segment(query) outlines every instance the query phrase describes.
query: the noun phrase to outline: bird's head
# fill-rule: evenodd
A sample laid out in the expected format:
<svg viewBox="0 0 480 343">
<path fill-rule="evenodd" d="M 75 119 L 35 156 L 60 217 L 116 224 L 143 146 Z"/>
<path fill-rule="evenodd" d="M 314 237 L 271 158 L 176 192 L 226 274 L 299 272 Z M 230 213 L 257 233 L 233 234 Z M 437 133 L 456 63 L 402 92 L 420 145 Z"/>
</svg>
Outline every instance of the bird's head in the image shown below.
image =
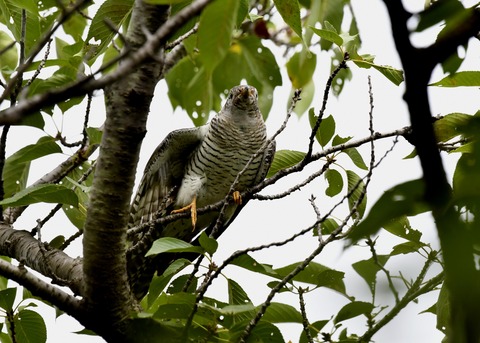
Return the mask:
<svg viewBox="0 0 480 343">
<path fill-rule="evenodd" d="M 258 93 L 255 87 L 246 85 L 240 85 L 234 87 L 231 89 L 227 98 L 227 102 L 225 103 L 224 110 L 228 110 L 232 114 L 238 113 L 242 113 L 255 114 L 259 112 L 258 105 Z"/>
</svg>

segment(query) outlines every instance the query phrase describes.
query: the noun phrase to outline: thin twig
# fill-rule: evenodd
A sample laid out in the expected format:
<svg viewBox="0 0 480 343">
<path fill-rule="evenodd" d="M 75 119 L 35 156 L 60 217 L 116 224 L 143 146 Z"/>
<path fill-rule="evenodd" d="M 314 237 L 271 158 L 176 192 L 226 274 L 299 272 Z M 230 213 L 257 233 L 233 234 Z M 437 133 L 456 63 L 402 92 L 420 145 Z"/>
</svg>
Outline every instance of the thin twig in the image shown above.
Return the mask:
<svg viewBox="0 0 480 343">
<path fill-rule="evenodd" d="M 10 130 L 10 125 L 5 125 L 2 130 L 2 133 L 0 139 L 0 175 L 3 175 L 3 171 L 5 166 L 6 154 L 6 144 L 9 128 Z M 3 177 L 0 177 L 0 199 L 3 200 L 5 195 L 4 182 Z M 3 208 L 2 204 L 1 206 L 0 204 L 0 221 L 4 222 Z"/>
<path fill-rule="evenodd" d="M 317 222 L 318 221 L 322 218 L 321 213 L 318 207 L 315 202 L 316 199 L 314 195 L 312 194 L 309 200 L 312 207 L 316 215 Z M 317 228 L 318 240 L 321 244 L 323 240 L 321 226 L 320 224 Z"/>
<path fill-rule="evenodd" d="M 263 200 L 261 201 L 268 200 L 273 200 L 283 198 L 290 195 L 292 193 L 299 190 L 309 183 L 325 173 L 329 167 L 334 161 L 333 159 L 328 159 L 321 169 L 313 173 L 303 181 L 290 188 L 284 192 L 273 195 L 266 195 L 256 194 L 252 195 L 252 199 Z"/>
<path fill-rule="evenodd" d="M 379 260 L 375 248 L 375 241 L 374 241 L 370 238 L 368 238 L 366 242 L 370 249 L 374 263 L 380 268 L 385 275 L 386 276 L 389 287 L 393 294 L 395 299 L 395 303 L 399 303 L 399 295 L 397 290 L 393 282 L 393 280 L 390 273 Z M 373 293 L 372 296 L 374 296 Z"/>
<path fill-rule="evenodd" d="M 345 53 L 344 58 L 340 63 L 334 70 L 329 77 L 326 84 L 323 97 L 322 106 L 319 112 L 318 118 L 317 118 L 314 126 L 312 129 L 309 139 L 308 151 L 304 158 L 306 164 L 312 155 L 313 150 L 313 146 L 316 134 L 321 124 L 328 100 L 330 89 L 334 79 L 341 70 L 347 68 L 346 63 L 349 58 L 348 53 Z"/>
<path fill-rule="evenodd" d="M 429 256 L 415 281 L 402 298 L 387 314 L 372 327 L 363 334 L 358 340 L 358 342 L 370 342 L 374 334 L 387 324 L 404 308 L 411 302 L 420 296 L 435 289 L 444 279 L 444 273 L 442 272 L 429 280 L 421 287 L 426 274 L 434 259 Z"/>
<path fill-rule="evenodd" d="M 196 273 L 197 273 L 204 258 L 204 255 L 200 255 L 195 264 L 194 265 L 193 271 L 191 272 L 182 289 L 182 292 L 186 292 L 192 283 Z"/>
<path fill-rule="evenodd" d="M 44 56 L 42 60 L 40 62 L 34 74 L 26 83 L 23 89 L 27 89 L 40 74 L 41 70 L 43 69 L 46 64 L 46 62 L 50 53 L 51 44 L 53 39 L 49 39 L 46 44 Z"/>
<path fill-rule="evenodd" d="M 165 49 L 168 50 L 172 49 L 183 42 L 186 39 L 197 32 L 198 30 L 198 24 L 196 24 L 191 30 L 179 37 L 175 40 L 165 45 Z"/>
<path fill-rule="evenodd" d="M 302 315 L 302 319 L 303 331 L 304 331 L 306 336 L 309 343 L 313 343 L 313 339 L 311 335 L 309 327 L 310 325 L 307 315 L 306 311 L 305 302 L 303 295 L 305 291 L 301 286 L 298 290 L 299 299 L 301 315 Z"/>
</svg>

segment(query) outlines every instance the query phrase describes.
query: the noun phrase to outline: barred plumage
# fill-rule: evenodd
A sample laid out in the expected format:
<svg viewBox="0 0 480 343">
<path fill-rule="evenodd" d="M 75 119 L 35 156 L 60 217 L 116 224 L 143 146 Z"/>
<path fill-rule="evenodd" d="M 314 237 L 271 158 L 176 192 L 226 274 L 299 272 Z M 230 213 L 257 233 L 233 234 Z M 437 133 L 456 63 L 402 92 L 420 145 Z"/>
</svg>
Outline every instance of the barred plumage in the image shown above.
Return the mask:
<svg viewBox="0 0 480 343">
<path fill-rule="evenodd" d="M 140 185 L 131 208 L 130 227 L 136 226 L 189 205 L 195 203 L 198 208 L 215 203 L 225 198 L 237 176 L 244 168 L 252 157 L 267 141 L 265 125 L 257 103 L 257 92 L 254 87 L 242 85 L 232 89 L 223 108 L 218 115 L 213 118 L 209 124 L 196 128 L 172 131 L 157 148 L 148 162 Z M 155 236 L 161 237 L 170 236 L 189 241 L 199 232 L 216 221 L 219 213 L 211 212 L 200 215 L 193 231 L 191 219 L 182 219 L 169 224 Z M 250 163 L 240 178 L 235 190 L 241 192 L 263 180 L 271 163 L 275 149 L 275 144 L 270 145 Z M 228 207 L 224 220 L 225 225 L 229 224 L 241 207 L 233 203 Z M 145 285 L 138 286 L 136 280 L 139 276 L 136 270 L 130 277 L 137 297 L 145 293 Z M 142 237 L 136 237 L 137 241 Z"/>
</svg>

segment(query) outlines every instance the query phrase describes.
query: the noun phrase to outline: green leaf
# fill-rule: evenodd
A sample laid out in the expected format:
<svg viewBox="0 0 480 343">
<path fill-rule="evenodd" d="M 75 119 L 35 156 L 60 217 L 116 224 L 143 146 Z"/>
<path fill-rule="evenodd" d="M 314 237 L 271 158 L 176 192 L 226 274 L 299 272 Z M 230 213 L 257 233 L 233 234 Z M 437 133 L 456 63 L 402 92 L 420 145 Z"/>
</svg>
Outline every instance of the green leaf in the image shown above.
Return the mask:
<svg viewBox="0 0 480 343">
<path fill-rule="evenodd" d="M 252 74 L 259 82 L 269 84 L 272 88 L 282 84 L 282 77 L 280 73 L 280 69 L 272 52 L 260 42 L 261 40 L 253 36 L 248 36 L 238 40 L 241 49 L 240 53 L 243 55 Z"/>
<path fill-rule="evenodd" d="M 302 39 L 302 31 L 300 14 L 300 10 L 298 0 L 273 0 L 276 8 L 284 20 L 297 35 Z"/>
<path fill-rule="evenodd" d="M 183 259 L 179 259 L 172 262 L 164 272 L 161 276 L 155 276 L 150 284 L 148 295 L 143 299 L 142 303 L 142 307 L 150 313 L 154 313 L 158 307 L 152 309 L 152 306 L 160 294 L 165 288 L 172 278 L 175 275 L 187 266 L 191 264 L 190 260 Z M 143 303 L 146 302 L 146 305 Z"/>
<path fill-rule="evenodd" d="M 8 50 L 4 51 L 0 56 L 0 70 L 4 79 L 8 82 L 12 73 L 16 68 L 18 63 L 18 52 L 17 47 L 14 43 Z M 4 50 L 8 46 L 15 42 L 6 32 L 0 31 L 0 51 Z"/>
<path fill-rule="evenodd" d="M 122 26 L 129 17 L 131 13 L 134 1 L 132 0 L 107 0 L 101 4 L 92 21 L 86 39 L 86 46 L 84 50 L 88 52 L 87 54 L 90 58 L 91 62 L 95 60 L 96 57 L 104 52 L 108 45 L 112 42 L 113 38 L 116 34 L 105 22 L 107 18 L 112 24 L 118 28 Z"/>
<path fill-rule="evenodd" d="M 404 216 L 399 216 L 401 217 L 394 218 L 389 221 L 382 226 L 387 231 L 397 236 L 413 242 L 420 242 L 420 237 L 421 239 L 422 234 L 421 232 L 412 228 L 408 219 L 408 217 Z"/>
<path fill-rule="evenodd" d="M 236 22 L 238 8 L 239 4 L 239 0 L 224 0 L 214 2 L 205 8 L 201 15 L 199 24 L 198 35 L 198 47 L 200 51 L 199 57 L 206 69 L 208 75 L 210 75 L 214 69 L 226 54 L 231 42 L 231 35 Z"/>
<path fill-rule="evenodd" d="M 174 343 L 181 342 L 184 324 L 180 323 L 173 323 L 165 321 L 160 321 L 153 318 L 133 318 L 131 321 L 131 332 L 134 333 L 134 337 L 129 337 L 128 341 L 137 342 L 151 342 Z"/>
<path fill-rule="evenodd" d="M 15 300 L 17 288 L 8 288 L 0 291 L 0 308 L 4 309 L 6 311 L 12 311 L 13 309 L 13 305 Z"/>
<path fill-rule="evenodd" d="M 260 273 L 266 275 L 273 276 L 278 278 L 278 276 L 273 269 L 271 265 L 262 264 L 257 261 L 247 254 L 243 254 L 233 260 L 230 264 L 238 266 L 250 271 Z"/>
<path fill-rule="evenodd" d="M 219 110 L 220 106 L 219 98 L 213 94 L 212 80 L 203 67 L 198 59 L 193 59 L 187 56 L 178 62 L 169 72 L 166 77 L 169 88 L 169 97 L 173 107 L 181 106 L 188 114 L 195 126 L 199 126 L 205 124 L 208 119 L 208 115 L 212 109 Z"/>
<path fill-rule="evenodd" d="M 259 107 L 263 114 L 264 118 L 266 118 L 272 105 L 272 95 L 275 87 L 282 84 L 282 78 L 279 67 L 273 54 L 270 49 L 269 49 L 262 44 L 260 39 L 251 35 L 249 35 L 238 40 L 238 47 L 248 67 L 249 73 L 243 77 L 247 80 L 248 83 L 256 87 L 259 92 Z"/>
<path fill-rule="evenodd" d="M 356 205 L 356 213 L 352 216 L 355 218 L 359 217 L 363 217 L 365 210 L 367 201 L 367 197 L 364 183 L 358 175 L 354 172 L 350 170 L 347 170 L 347 179 L 348 185 L 347 190 L 350 195 L 348 198 L 348 204 L 351 211 Z M 362 200 L 357 204 L 358 200 L 362 197 Z"/>
<path fill-rule="evenodd" d="M 335 146 L 343 144 L 347 142 L 353 138 L 351 136 L 347 137 L 340 137 L 339 135 L 335 135 L 335 137 L 333 139 L 332 146 Z"/>
<path fill-rule="evenodd" d="M 342 307 L 334 319 L 334 323 L 336 324 L 342 321 L 356 317 L 360 315 L 367 315 L 371 313 L 374 307 L 373 304 L 365 302 L 358 301 L 354 301 Z"/>
<path fill-rule="evenodd" d="M 236 20 L 236 24 L 235 22 L 236 27 L 240 27 L 240 26 L 248 14 L 249 10 L 249 0 L 240 0 L 239 3 L 238 14 Z"/>
<path fill-rule="evenodd" d="M 393 83 L 398 86 L 403 82 L 404 78 L 402 70 L 396 69 L 390 66 L 380 65 L 374 64 L 373 62 L 366 59 L 351 59 L 358 67 L 368 69 L 372 67 L 384 75 L 388 79 Z"/>
<path fill-rule="evenodd" d="M 270 168 L 268 172 L 267 177 L 271 177 L 280 170 L 288 168 L 295 165 L 301 161 L 305 157 L 305 153 L 297 151 L 289 150 L 280 150 L 276 152 Z"/>
<path fill-rule="evenodd" d="M 178 4 L 186 1 L 184 0 L 145 0 L 146 3 L 158 5 L 167 5 Z"/>
<path fill-rule="evenodd" d="M 15 319 L 15 334 L 18 342 L 41 343 L 46 342 L 47 337 L 46 326 L 44 321 L 41 315 L 34 311 L 28 310 L 21 310 L 18 314 Z"/>
<path fill-rule="evenodd" d="M 480 180 L 478 176 L 480 169 L 480 159 L 479 152 L 475 148 L 478 146 L 473 146 L 473 151 L 476 153 L 463 153 L 458 161 L 454 172 L 453 181 L 453 192 L 456 200 L 468 201 L 473 200 L 474 203 L 477 203 L 480 196 Z"/>
<path fill-rule="evenodd" d="M 392 256 L 400 254 L 407 254 L 415 252 L 417 252 L 426 244 L 419 242 L 415 242 L 412 241 L 403 243 L 397 245 L 392 248 L 392 252 L 389 254 Z"/>
<path fill-rule="evenodd" d="M 72 14 L 69 17 L 63 24 L 62 26 L 66 34 L 72 36 L 75 40 L 79 42 L 83 45 L 83 41 L 81 39 L 87 24 L 86 13 L 81 15 L 80 11 L 77 11 Z"/>
<path fill-rule="evenodd" d="M 8 283 L 9 280 L 6 277 L 0 276 L 0 291 L 7 289 Z M 10 263 L 11 259 L 5 256 L 0 256 L 0 260 L 1 259 Z M 3 308 L 1 304 L 0 307 L 2 307 Z M 1 300 L 1 296 L 0 298 Z"/>
<path fill-rule="evenodd" d="M 194 252 L 200 254 L 204 252 L 204 251 L 201 247 L 195 246 L 182 240 L 176 238 L 170 237 L 164 237 L 155 241 L 152 246 L 146 254 L 145 256 L 155 255 L 160 253 L 183 252 Z"/>
<path fill-rule="evenodd" d="M 335 128 L 336 126 L 335 121 L 332 115 L 330 115 L 322 119 L 320 126 L 316 133 L 316 139 L 322 147 L 326 146 L 333 136 L 335 132 Z M 315 126 L 318 119 L 318 117 L 315 113 L 314 107 L 309 110 L 309 121 L 312 131 Z"/>
<path fill-rule="evenodd" d="M 328 186 L 326 190 L 325 189 L 325 194 L 330 197 L 332 197 L 340 193 L 343 188 L 343 178 L 342 176 L 337 170 L 333 169 L 328 169 L 325 173 L 325 178 L 328 182 Z"/>
<path fill-rule="evenodd" d="M 102 138 L 103 132 L 100 128 L 88 127 L 87 126 L 86 131 L 89 139 L 89 143 L 93 145 L 94 144 L 100 144 Z"/>
<path fill-rule="evenodd" d="M 40 202 L 53 203 L 66 204 L 74 206 L 78 206 L 78 198 L 74 191 L 62 185 L 52 184 L 41 184 L 29 187 L 20 191 L 11 197 L 0 201 L 0 205 L 4 206 L 15 207 L 24 206 Z"/>
<path fill-rule="evenodd" d="M 49 247 L 53 248 L 58 249 L 65 243 L 65 236 L 61 235 L 59 235 L 55 237 L 48 243 Z"/>
<path fill-rule="evenodd" d="M 354 243 L 363 237 L 372 235 L 379 231 L 381 227 L 385 226 L 393 220 L 405 216 L 413 216 L 430 210 L 428 206 L 423 199 L 424 191 L 424 185 L 423 180 L 420 179 L 407 182 L 396 186 L 386 191 L 372 207 L 365 219 L 352 230 L 349 236 Z"/>
<path fill-rule="evenodd" d="M 261 342 L 270 342 L 274 343 L 279 342 L 285 342 L 285 341 L 278 327 L 270 323 L 261 320 L 254 328 L 249 336 L 247 341 L 248 343 Z M 243 323 L 235 332 L 231 332 L 230 342 L 237 342 L 243 333 L 245 325 Z"/>
<path fill-rule="evenodd" d="M 459 129 L 463 127 L 468 124 L 468 122 L 472 116 L 467 114 L 461 113 L 450 113 L 439 119 L 434 122 L 434 126 L 435 134 L 437 141 L 442 142 L 446 142 L 462 133 Z"/>
<path fill-rule="evenodd" d="M 330 141 L 334 135 L 336 126 L 334 118 L 332 115 L 330 115 L 322 119 L 322 121 L 320 125 L 319 130 L 320 137 L 319 142 L 322 147 L 326 146 Z"/>
<path fill-rule="evenodd" d="M 456 15 L 464 9 L 463 5 L 459 1 L 441 0 L 439 1 L 431 2 L 431 5 L 429 6 L 423 11 L 418 14 L 419 20 L 415 31 L 420 32 L 425 30 L 442 21 L 450 18 Z"/>
<path fill-rule="evenodd" d="M 220 313 L 224 315 L 230 315 L 228 316 L 234 315 L 238 315 L 247 313 L 251 313 L 255 309 L 254 305 L 250 303 L 250 304 L 229 305 L 217 310 Z"/>
<path fill-rule="evenodd" d="M 32 0 L 16 1 L 18 0 L 4 0 L 0 2 L 0 12 L 3 18 L 2 23 L 7 26 L 10 31 L 13 35 L 16 41 L 20 41 L 22 38 L 22 10 L 26 10 L 26 30 L 29 34 L 25 35 L 25 55 L 29 56 L 32 48 L 43 34 L 38 10 L 38 6 L 36 2 Z"/>
<path fill-rule="evenodd" d="M 450 293 L 444 281 L 440 290 L 436 306 L 437 329 L 441 331 L 448 336 L 451 332 L 452 329 L 451 324 L 451 316 Z"/>
<path fill-rule="evenodd" d="M 161 295 L 161 303 L 157 310 L 154 314 L 153 318 L 160 319 L 186 319 L 190 314 L 192 310 L 193 306 L 195 302 L 195 295 L 188 293 L 177 293 L 170 295 L 165 294 Z"/>
<path fill-rule="evenodd" d="M 372 258 L 367 260 L 363 260 L 356 262 L 352 265 L 353 269 L 364 279 L 368 286 L 370 290 L 372 295 L 375 294 L 376 284 L 376 275 L 387 262 L 390 256 L 388 255 L 377 255 L 377 259 L 376 261 Z"/>
<path fill-rule="evenodd" d="M 55 153 L 61 153 L 62 151 L 56 142 L 54 138 L 46 136 L 47 137 L 42 137 L 34 144 L 29 145 L 19 150 L 14 154 L 8 158 L 6 163 L 23 163 L 28 162 L 47 155 Z"/>
<path fill-rule="evenodd" d="M 480 71 L 462 71 L 448 76 L 438 81 L 431 84 L 429 86 L 450 87 L 459 87 L 463 86 L 474 87 L 480 87 Z"/>
<path fill-rule="evenodd" d="M 235 281 L 231 279 L 227 279 L 228 287 L 228 303 L 232 305 L 237 305 L 242 304 L 251 303 L 251 301 L 248 296 L 248 295 L 239 284 Z"/>
<path fill-rule="evenodd" d="M 335 219 L 331 218 L 327 218 L 324 222 L 321 223 L 321 233 L 324 235 L 328 235 L 330 234 L 339 227 L 339 225 Z"/>
<path fill-rule="evenodd" d="M 325 29 L 319 29 L 312 27 L 310 27 L 311 30 L 323 40 L 325 40 L 333 43 L 339 47 L 343 46 L 343 39 L 337 32 Z"/>
<path fill-rule="evenodd" d="M 178 277 L 170 283 L 166 292 L 170 294 L 174 294 L 178 293 L 183 292 L 186 284 L 189 279 L 190 281 L 190 274 L 186 274 Z M 198 280 L 195 276 L 190 282 L 189 287 L 184 291 L 189 293 L 194 293 L 197 287 L 197 284 Z"/>
<path fill-rule="evenodd" d="M 346 153 L 350 158 L 355 165 L 359 168 L 364 170 L 368 170 L 368 168 L 365 163 L 362 156 L 360 154 L 356 148 L 348 148 L 350 149 L 346 149 L 342 150 L 342 153 Z"/>
<path fill-rule="evenodd" d="M 216 251 L 218 247 L 218 243 L 215 239 L 210 237 L 204 232 L 202 232 L 199 238 L 199 242 L 201 247 L 210 255 L 213 255 Z"/>
<path fill-rule="evenodd" d="M 345 288 L 343 280 L 345 272 L 336 271 L 338 270 L 329 269 L 322 272 L 318 275 L 318 279 L 317 286 L 320 287 L 325 287 L 333 289 L 345 294 Z"/>
<path fill-rule="evenodd" d="M 263 320 L 272 323 L 302 323 L 303 319 L 301 313 L 296 309 L 292 306 L 287 304 L 272 302 L 266 311 L 262 319 Z M 257 306 L 257 310 L 260 310 L 261 306 Z"/>
<path fill-rule="evenodd" d="M 313 53 L 307 53 L 304 49 L 300 52 L 296 52 L 289 60 L 286 65 L 288 75 L 294 89 L 298 89 L 302 88 L 312 80 L 312 77 L 316 67 L 316 55 Z"/>
<path fill-rule="evenodd" d="M 26 187 L 30 166 L 30 161 L 32 160 L 52 153 L 62 151 L 52 140 L 44 145 L 39 143 L 27 146 L 21 149 L 6 159 L 6 160 L 3 172 L 4 187 L 5 197 L 7 198 L 12 196 L 19 191 Z M 55 151 L 58 147 L 59 151 Z M 57 148 L 53 147 L 54 144 Z"/>
<path fill-rule="evenodd" d="M 338 97 L 343 89 L 343 88 L 347 82 L 352 79 L 352 73 L 351 68 L 342 68 L 333 80 L 331 89 L 333 94 Z M 330 70 L 331 74 L 344 59 L 344 53 L 339 49 L 333 50 L 333 55 L 331 59 Z"/>
<path fill-rule="evenodd" d="M 64 212 L 70 221 L 80 230 L 82 230 L 85 222 L 89 198 L 88 191 L 92 184 L 93 180 L 93 173 L 91 173 L 85 181 L 80 185 L 75 181 L 83 177 L 84 173 L 90 169 L 91 164 L 85 161 L 82 165 L 72 170 L 62 182 L 64 186 L 74 190 L 74 191 L 78 198 L 78 207 L 68 206 L 64 205 L 62 208 Z"/>
<path fill-rule="evenodd" d="M 300 271 L 293 279 L 295 281 L 303 282 L 315 285 L 319 287 L 326 287 L 345 294 L 345 285 L 343 281 L 343 272 L 336 271 L 315 262 L 312 262 L 306 266 L 304 270 Z M 299 265 L 304 262 L 297 262 L 284 267 L 273 270 L 280 276 L 286 276 L 291 272 Z"/>
</svg>

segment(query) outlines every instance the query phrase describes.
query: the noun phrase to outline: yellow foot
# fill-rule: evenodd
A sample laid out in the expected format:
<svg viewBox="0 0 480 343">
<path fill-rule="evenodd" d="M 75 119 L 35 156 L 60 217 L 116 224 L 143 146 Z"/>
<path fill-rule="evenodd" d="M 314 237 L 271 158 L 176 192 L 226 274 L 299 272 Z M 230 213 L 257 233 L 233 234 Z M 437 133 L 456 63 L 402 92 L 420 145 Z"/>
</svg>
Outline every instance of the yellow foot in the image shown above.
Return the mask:
<svg viewBox="0 0 480 343">
<path fill-rule="evenodd" d="M 232 195 L 233 197 L 233 201 L 234 199 L 235 204 L 240 205 L 242 204 L 242 199 L 239 191 L 234 191 Z"/>
<path fill-rule="evenodd" d="M 179 209 L 174 210 L 170 213 L 181 213 L 189 211 L 191 212 L 192 227 L 192 231 L 196 229 L 195 228 L 197 220 L 197 212 L 196 201 L 196 197 L 194 197 L 191 203 L 188 205 Z"/>
</svg>

